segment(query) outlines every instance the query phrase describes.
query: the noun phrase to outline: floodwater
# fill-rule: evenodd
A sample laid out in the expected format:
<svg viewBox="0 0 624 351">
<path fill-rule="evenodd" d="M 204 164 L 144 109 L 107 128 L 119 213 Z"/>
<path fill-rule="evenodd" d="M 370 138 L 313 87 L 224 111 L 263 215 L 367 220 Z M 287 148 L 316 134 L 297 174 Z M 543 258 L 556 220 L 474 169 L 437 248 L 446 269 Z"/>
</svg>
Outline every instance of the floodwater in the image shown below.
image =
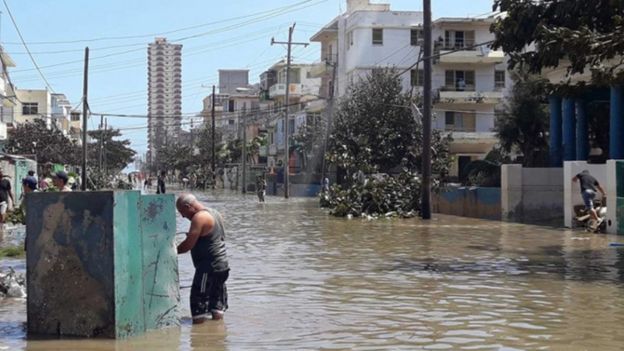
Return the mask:
<svg viewBox="0 0 624 351">
<path fill-rule="evenodd" d="M 417 220 L 351 220 L 328 217 L 312 200 L 285 200 L 270 197 L 265 205 L 257 204 L 253 196 L 222 195 L 201 197 L 223 213 L 228 225 L 228 250 L 232 269 L 228 283 L 230 308 L 223 321 L 191 326 L 188 317 L 188 289 L 183 289 L 182 327 L 151 333 L 124 341 L 100 340 L 27 340 L 25 336 L 25 301 L 13 300 L 0 301 L 0 350 L 329 350 L 444 350 L 621 350 L 624 338 L 624 251 L 608 247 L 618 237 L 513 224 L 440 216 L 427 224 Z M 189 256 L 180 256 L 182 286 L 189 285 L 193 271 Z M 15 265 L 24 270 L 22 261 L 3 261 L 1 265 Z M 188 228 L 187 221 L 179 219 L 179 231 Z"/>
</svg>

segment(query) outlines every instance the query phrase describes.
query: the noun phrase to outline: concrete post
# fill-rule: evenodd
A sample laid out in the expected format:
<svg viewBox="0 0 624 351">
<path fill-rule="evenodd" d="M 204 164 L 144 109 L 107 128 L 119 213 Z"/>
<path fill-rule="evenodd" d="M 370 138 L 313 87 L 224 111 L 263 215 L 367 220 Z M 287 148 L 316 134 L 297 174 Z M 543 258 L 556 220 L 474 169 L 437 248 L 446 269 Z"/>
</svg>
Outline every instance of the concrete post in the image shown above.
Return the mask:
<svg viewBox="0 0 624 351">
<path fill-rule="evenodd" d="M 563 98 L 563 139 L 564 161 L 572 161 L 576 160 L 576 133 L 575 106 L 574 99 L 570 98 Z"/>
<path fill-rule="evenodd" d="M 550 113 L 550 163 L 551 167 L 562 167 L 562 102 L 560 97 L 554 95 L 549 97 Z"/>
<path fill-rule="evenodd" d="M 522 165 L 517 164 L 501 165 L 501 203 L 502 221 L 522 221 L 522 213 L 523 191 L 522 186 L 523 182 L 522 177 Z"/>
<path fill-rule="evenodd" d="M 586 102 L 582 99 L 577 99 L 576 102 L 577 115 L 576 124 L 576 142 L 577 160 L 581 160 L 584 161 L 588 159 L 590 149 L 589 148 L 589 141 L 588 126 L 586 106 Z"/>
<path fill-rule="evenodd" d="M 615 85 L 611 87 L 611 92 L 610 131 L 610 159 L 624 159 L 624 112 L 623 91 L 621 85 Z"/>
</svg>

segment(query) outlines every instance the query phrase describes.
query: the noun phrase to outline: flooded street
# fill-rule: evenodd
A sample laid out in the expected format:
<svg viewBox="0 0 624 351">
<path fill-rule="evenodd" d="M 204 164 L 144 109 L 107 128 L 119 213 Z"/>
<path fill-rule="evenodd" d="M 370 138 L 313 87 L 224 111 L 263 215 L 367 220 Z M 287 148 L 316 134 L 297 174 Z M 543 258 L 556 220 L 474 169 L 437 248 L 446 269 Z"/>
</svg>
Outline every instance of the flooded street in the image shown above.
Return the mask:
<svg viewBox="0 0 624 351">
<path fill-rule="evenodd" d="M 0 350 L 248 350 L 252 349 L 283 350 L 417 349 L 482 350 L 548 350 L 620 349 L 624 339 L 624 251 L 607 247 L 618 237 L 436 215 L 433 221 L 425 224 L 417 219 L 375 221 L 338 219 L 325 215 L 314 200 L 268 198 L 266 204 L 257 204 L 255 196 L 219 195 L 207 203 L 222 212 L 228 226 L 227 245 L 231 268 L 228 284 L 230 309 L 226 312 L 225 321 L 192 326 L 189 318 L 188 289 L 182 289 L 182 328 L 155 332 L 125 341 L 97 340 L 26 340 L 24 326 L 26 315 L 26 301 L 8 299 L 0 302 Z M 193 272 L 190 255 L 180 256 L 180 279 L 183 287 L 190 285 Z M 23 271 L 25 262 L 4 260 L 0 266 L 14 266 Z M 188 222 L 179 217 L 178 232 L 188 229 Z"/>
</svg>

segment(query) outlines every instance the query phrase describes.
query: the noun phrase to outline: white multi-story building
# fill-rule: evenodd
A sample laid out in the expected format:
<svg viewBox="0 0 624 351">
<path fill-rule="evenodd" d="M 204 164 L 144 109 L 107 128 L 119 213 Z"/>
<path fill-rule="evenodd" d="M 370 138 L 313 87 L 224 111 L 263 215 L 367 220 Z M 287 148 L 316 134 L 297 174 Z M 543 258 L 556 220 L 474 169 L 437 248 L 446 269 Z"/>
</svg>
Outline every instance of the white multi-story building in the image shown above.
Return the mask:
<svg viewBox="0 0 624 351">
<path fill-rule="evenodd" d="M 436 116 L 435 127 L 453 134 L 452 153 L 455 157 L 451 175 L 461 177 L 464 166 L 472 160 L 484 157 L 497 142 L 493 131 L 496 108 L 502 103 L 505 92 L 512 84 L 506 71 L 505 56 L 501 51 L 492 51 L 482 44 L 494 39 L 488 28 L 494 19 L 442 18 L 434 22 L 432 32 L 436 57 L 433 70 L 434 111 Z M 422 65 L 414 65 L 422 58 L 423 28 L 423 13 L 415 11 L 392 11 L 389 4 L 372 4 L 367 0 L 348 0 L 346 12 L 333 20 L 312 37 L 311 41 L 321 43 L 321 60 L 326 64 L 320 74 L 322 80 L 320 96 L 329 97 L 332 86 L 336 98 L 344 96 L 352 84 L 377 68 L 394 68 L 401 74 L 404 91 L 422 91 L 423 74 Z"/>
<path fill-rule="evenodd" d="M 264 98 L 272 103 L 272 117 L 269 127 L 269 148 L 268 163 L 275 164 L 279 158 L 284 162 L 285 133 L 284 116 L 288 108 L 288 122 L 289 134 L 293 135 L 301 125 L 306 124 L 301 122 L 307 120 L 307 115 L 317 112 L 314 102 L 320 99 L 322 79 L 314 75 L 319 65 L 311 64 L 292 63 L 290 70 L 290 80 L 288 88 L 286 82 L 286 63 L 282 60 L 272 66 L 260 76 L 260 85 Z M 289 93 L 289 99 L 288 106 L 286 106 L 286 88 Z"/>
<path fill-rule="evenodd" d="M 154 43 L 149 43 L 148 52 L 148 147 L 151 157 L 155 157 L 158 149 L 177 139 L 180 134 L 182 113 L 181 76 L 181 57 L 182 45 L 169 43 L 165 38 L 156 38 Z"/>
<path fill-rule="evenodd" d="M 19 124 L 28 122 L 32 122 L 37 119 L 41 119 L 44 120 L 49 128 L 52 126 L 52 94 L 46 89 L 15 89 L 15 94 L 17 98 L 18 102 L 14 112 L 14 123 Z"/>
<path fill-rule="evenodd" d="M 15 96 L 14 88 L 10 83 L 8 75 L 8 68 L 15 67 L 15 64 L 11 57 L 7 54 L 0 45 L 0 96 L 2 99 L 2 103 L 0 103 L 0 144 L 2 145 L 6 142 L 8 135 L 7 128 L 13 124 L 14 120 L 14 113 L 17 103 Z"/>
<path fill-rule="evenodd" d="M 450 173 L 463 179 L 466 165 L 476 159 L 481 159 L 499 142 L 493 131 L 496 111 L 500 108 L 513 83 L 507 71 L 506 57 L 502 51 L 493 51 L 485 44 L 495 39 L 489 29 L 495 18 L 474 19 L 470 18 L 441 18 L 433 22 L 433 36 L 436 58 L 433 66 L 434 112 L 437 117 L 434 126 L 440 130 L 452 132 L 454 141 L 451 146 L 451 152 L 456 158 Z M 422 71 L 412 73 L 422 76 Z"/>
</svg>

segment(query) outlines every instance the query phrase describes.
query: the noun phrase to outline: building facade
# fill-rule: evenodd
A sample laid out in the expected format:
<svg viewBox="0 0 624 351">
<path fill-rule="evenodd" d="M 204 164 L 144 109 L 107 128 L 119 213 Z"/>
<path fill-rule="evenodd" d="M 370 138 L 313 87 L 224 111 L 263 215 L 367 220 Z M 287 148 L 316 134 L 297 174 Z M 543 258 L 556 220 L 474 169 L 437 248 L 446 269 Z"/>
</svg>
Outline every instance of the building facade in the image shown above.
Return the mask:
<svg viewBox="0 0 624 351">
<path fill-rule="evenodd" d="M 164 147 L 178 138 L 181 129 L 182 107 L 182 96 L 181 89 L 182 85 L 181 58 L 182 45 L 169 43 L 165 38 L 156 38 L 154 42 L 149 44 L 148 49 L 148 145 L 149 153 L 152 159 L 156 156 L 159 148 Z"/>
<path fill-rule="evenodd" d="M 219 71 L 219 80 L 218 91 L 215 95 L 215 126 L 219 131 L 223 141 L 230 141 L 238 138 L 242 138 L 242 124 L 244 117 L 252 116 L 260 110 L 260 93 L 258 85 L 249 85 L 249 70 L 225 70 L 223 69 Z M 213 97 L 211 93 L 210 95 L 203 99 L 203 106 L 202 115 L 207 126 L 212 126 L 212 103 Z"/>
<path fill-rule="evenodd" d="M 473 19 L 469 18 L 441 18 L 433 22 L 432 37 L 434 44 L 434 60 L 432 82 L 434 97 L 434 127 L 452 134 L 454 140 L 451 146 L 451 153 L 455 157 L 451 169 L 451 177 L 466 178 L 463 169 L 472 160 L 484 158 L 497 142 L 493 129 L 495 116 L 512 84 L 506 68 L 506 58 L 502 51 L 493 51 L 483 44 L 495 39 L 488 29 L 494 18 Z M 418 63 L 422 58 L 423 34 L 423 13 L 415 11 L 392 11 L 389 4 L 372 4 L 367 0 L 348 0 L 346 12 L 334 19 L 313 36 L 310 41 L 321 43 L 321 60 L 324 64 L 318 75 L 322 81 L 320 95 L 329 98 L 332 88 L 336 98 L 345 96 L 350 86 L 376 69 L 392 68 L 401 73 L 402 86 L 405 92 L 422 93 L 424 71 Z"/>
</svg>

